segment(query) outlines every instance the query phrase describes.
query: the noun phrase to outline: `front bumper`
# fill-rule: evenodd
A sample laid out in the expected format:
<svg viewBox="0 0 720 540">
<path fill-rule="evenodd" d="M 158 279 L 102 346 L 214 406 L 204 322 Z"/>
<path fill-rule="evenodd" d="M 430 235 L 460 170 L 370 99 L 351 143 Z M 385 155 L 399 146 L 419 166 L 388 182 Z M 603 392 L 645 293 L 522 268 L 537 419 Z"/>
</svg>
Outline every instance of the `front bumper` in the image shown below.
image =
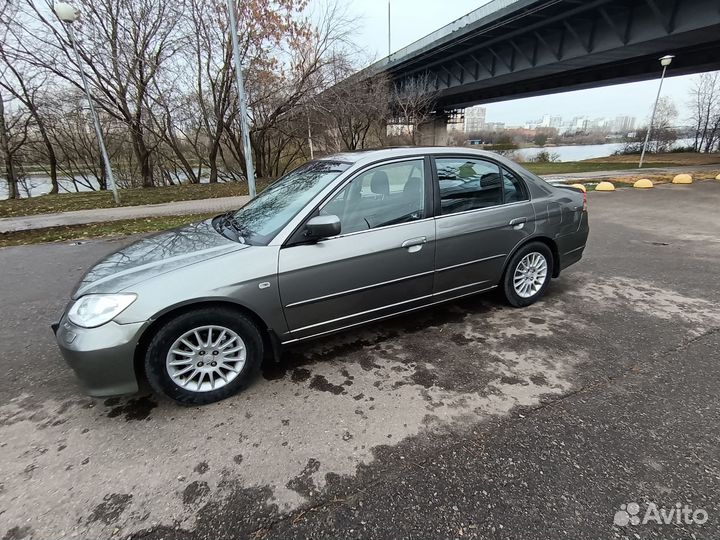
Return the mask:
<svg viewBox="0 0 720 540">
<path fill-rule="evenodd" d="M 119 324 L 112 321 L 99 327 L 89 329 L 75 326 L 64 315 L 60 322 L 52 326 L 62 355 L 80 380 L 87 393 L 92 396 L 101 397 L 138 392 L 138 384 L 134 366 L 135 349 L 145 323 Z"/>
</svg>

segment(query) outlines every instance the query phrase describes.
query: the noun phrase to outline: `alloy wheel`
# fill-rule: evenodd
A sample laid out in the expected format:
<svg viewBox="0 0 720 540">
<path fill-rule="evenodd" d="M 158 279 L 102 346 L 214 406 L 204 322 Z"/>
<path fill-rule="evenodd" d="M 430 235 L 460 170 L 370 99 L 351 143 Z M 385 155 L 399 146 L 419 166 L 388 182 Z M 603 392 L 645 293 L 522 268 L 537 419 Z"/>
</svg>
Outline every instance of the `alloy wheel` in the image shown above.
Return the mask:
<svg viewBox="0 0 720 540">
<path fill-rule="evenodd" d="M 530 252 L 521 259 L 516 268 L 513 277 L 513 286 L 516 293 L 523 298 L 529 298 L 537 294 L 543 286 L 547 278 L 548 270 L 548 264 L 546 258 L 541 253 L 535 252 Z"/>
<path fill-rule="evenodd" d="M 216 390 L 228 384 L 240 374 L 246 362 L 247 352 L 244 341 L 235 331 L 223 326 L 210 325 L 195 328 L 184 333 L 170 347 L 166 360 L 166 369 L 174 383 L 186 390 L 194 392 L 204 392 Z"/>
</svg>

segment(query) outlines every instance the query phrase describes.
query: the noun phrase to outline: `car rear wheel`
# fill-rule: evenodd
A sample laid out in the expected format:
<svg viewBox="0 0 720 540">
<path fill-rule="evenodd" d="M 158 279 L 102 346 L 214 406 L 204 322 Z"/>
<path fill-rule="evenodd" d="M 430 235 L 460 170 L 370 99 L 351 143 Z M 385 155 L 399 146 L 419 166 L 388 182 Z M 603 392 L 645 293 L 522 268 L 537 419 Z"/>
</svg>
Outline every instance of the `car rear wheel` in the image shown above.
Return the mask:
<svg viewBox="0 0 720 540">
<path fill-rule="evenodd" d="M 553 260 L 552 252 L 544 243 L 534 242 L 524 246 L 515 253 L 511 259 L 504 274 L 503 283 L 504 294 L 508 302 L 515 307 L 522 307 L 530 305 L 537 301 L 544 293 L 551 279 Z"/>
<path fill-rule="evenodd" d="M 149 382 L 155 390 L 180 403 L 188 405 L 197 405 L 210 403 L 224 399 L 238 392 L 250 382 L 260 365 L 263 354 L 263 340 L 255 324 L 239 312 L 226 308 L 203 308 L 184 313 L 164 324 L 156 333 L 149 344 L 145 358 L 145 369 Z"/>
</svg>

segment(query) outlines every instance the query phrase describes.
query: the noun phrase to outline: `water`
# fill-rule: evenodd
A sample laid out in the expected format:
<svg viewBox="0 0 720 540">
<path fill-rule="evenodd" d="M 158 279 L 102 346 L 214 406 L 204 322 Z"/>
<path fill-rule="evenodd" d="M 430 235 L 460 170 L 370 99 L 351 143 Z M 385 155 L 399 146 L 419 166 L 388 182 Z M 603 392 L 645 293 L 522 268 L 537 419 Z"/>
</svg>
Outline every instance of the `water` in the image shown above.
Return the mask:
<svg viewBox="0 0 720 540">
<path fill-rule="evenodd" d="M 561 162 L 570 161 L 577 161 L 610 156 L 615 152 L 623 149 L 624 143 L 605 143 L 607 144 L 585 145 L 576 145 L 560 146 L 541 148 L 526 148 L 515 150 L 514 153 L 524 161 L 529 161 L 543 151 L 558 155 Z"/>
<path fill-rule="evenodd" d="M 29 195 L 33 197 L 49 193 L 51 189 L 51 182 L 49 176 L 31 174 L 27 176 L 24 182 L 18 186 L 20 192 L 21 198 L 25 198 Z M 58 176 L 59 190 L 60 193 L 73 192 L 84 192 L 98 190 L 97 178 L 88 174 L 87 179 L 76 175 L 77 182 L 75 186 L 69 177 Z M 0 200 L 7 199 L 8 195 L 8 186 L 3 176 L 0 176 Z M 200 182 L 205 184 L 210 180 L 206 177 L 201 177 Z M 88 180 L 94 188 L 87 186 Z"/>
<path fill-rule="evenodd" d="M 598 158 L 607 157 L 624 148 L 624 143 L 604 143 L 606 144 L 584 145 L 571 145 L 540 148 L 527 148 L 519 149 L 514 151 L 515 155 L 524 161 L 528 161 L 543 151 L 547 151 L 551 154 L 557 154 L 560 162 L 575 161 Z M 683 147 L 693 145 L 693 139 L 678 139 L 672 147 Z"/>
</svg>

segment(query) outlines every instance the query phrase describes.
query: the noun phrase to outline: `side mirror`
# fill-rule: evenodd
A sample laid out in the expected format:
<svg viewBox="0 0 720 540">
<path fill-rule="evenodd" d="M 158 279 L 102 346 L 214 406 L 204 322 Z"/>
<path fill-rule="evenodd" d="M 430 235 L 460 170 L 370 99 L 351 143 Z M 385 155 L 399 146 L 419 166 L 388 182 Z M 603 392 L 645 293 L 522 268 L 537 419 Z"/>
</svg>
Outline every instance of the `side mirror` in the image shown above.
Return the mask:
<svg viewBox="0 0 720 540">
<path fill-rule="evenodd" d="M 305 236 L 312 239 L 319 239 L 331 237 L 340 234 L 341 230 L 341 226 L 340 219 L 335 215 L 322 215 L 311 218 L 306 224 L 305 231 Z"/>
</svg>

